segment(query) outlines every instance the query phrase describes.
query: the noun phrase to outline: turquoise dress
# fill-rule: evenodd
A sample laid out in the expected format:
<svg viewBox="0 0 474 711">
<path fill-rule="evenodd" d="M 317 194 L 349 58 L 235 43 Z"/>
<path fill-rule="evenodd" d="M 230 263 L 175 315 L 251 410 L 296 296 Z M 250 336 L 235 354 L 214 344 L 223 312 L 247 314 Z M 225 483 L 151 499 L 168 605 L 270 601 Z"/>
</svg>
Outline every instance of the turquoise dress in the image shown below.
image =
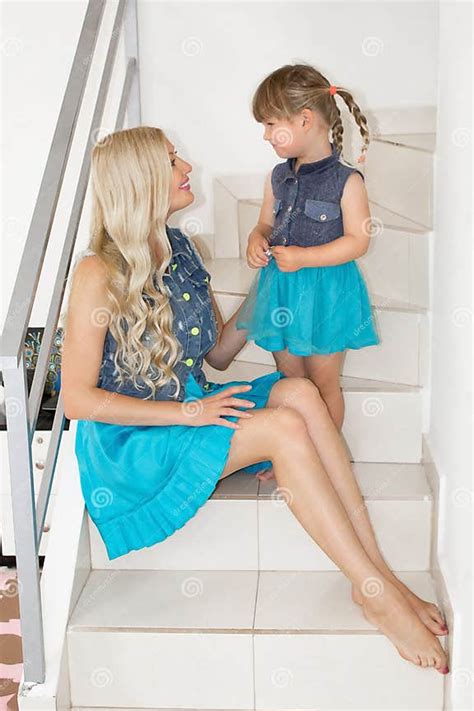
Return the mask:
<svg viewBox="0 0 474 711">
<path fill-rule="evenodd" d="M 151 546 L 164 540 L 186 524 L 208 500 L 216 487 L 227 461 L 235 429 L 215 424 L 197 427 L 189 425 L 147 426 L 113 424 L 90 420 L 78 420 L 75 444 L 82 492 L 87 510 L 103 541 L 110 561 L 131 551 Z M 202 369 L 203 358 L 215 343 L 217 330 L 208 287 L 211 277 L 190 240 L 177 229 L 166 228 L 174 256 L 164 279 L 170 293 L 174 332 L 183 347 L 183 355 L 175 369 L 181 384 L 177 400 L 191 411 L 198 406 L 198 401 L 235 384 L 251 384 L 253 389 L 235 396 L 255 402 L 253 410 L 265 407 L 273 384 L 286 376 L 278 370 L 251 380 L 234 380 L 221 384 L 207 380 Z M 111 333 L 107 331 L 97 387 L 135 397 L 148 399 L 152 391 L 139 379 L 135 388 L 131 380 L 119 385 L 114 376 L 113 360 L 116 344 Z M 172 383 L 157 389 L 156 400 L 171 400 L 176 386 Z M 241 471 L 251 473 L 271 466 L 270 460 L 250 465 Z M 237 417 L 225 416 L 226 420 L 237 422 Z M 144 343 L 150 337 L 145 334 Z"/>
<path fill-rule="evenodd" d="M 292 272 L 281 272 L 274 257 L 270 255 L 268 264 L 258 270 L 237 319 L 236 328 L 247 330 L 246 339 L 271 352 L 286 350 L 295 355 L 306 356 L 331 353 L 377 345 L 380 341 L 372 314 L 368 293 L 364 279 L 355 260 L 329 266 L 305 267 Z M 357 173 L 364 179 L 363 174 L 355 168 L 342 163 L 336 147 L 332 145 L 331 154 L 316 162 L 302 164 L 295 173 L 295 159 L 291 158 L 275 167 L 271 177 L 274 200 L 274 225 L 269 241 L 271 246 L 317 247 L 332 242 L 345 234 L 341 204 L 345 184 L 351 173 Z"/>
</svg>

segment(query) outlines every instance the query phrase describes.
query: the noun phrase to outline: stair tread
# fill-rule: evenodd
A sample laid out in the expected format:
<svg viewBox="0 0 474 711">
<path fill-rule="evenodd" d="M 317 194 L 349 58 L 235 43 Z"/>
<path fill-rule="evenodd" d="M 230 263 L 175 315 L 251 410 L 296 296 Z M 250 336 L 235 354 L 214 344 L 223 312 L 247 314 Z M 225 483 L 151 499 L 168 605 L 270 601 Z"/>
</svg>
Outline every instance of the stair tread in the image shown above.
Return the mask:
<svg viewBox="0 0 474 711">
<path fill-rule="evenodd" d="M 266 374 L 272 373 L 276 370 L 276 366 L 239 360 L 234 360 L 225 371 L 220 371 L 213 368 L 205 361 L 203 365 L 203 369 L 208 379 L 218 383 L 225 383 L 232 380 L 251 380 Z M 388 392 L 396 392 L 419 393 L 421 387 L 390 382 L 346 376 L 341 376 L 341 386 L 344 392 L 373 392 L 377 393 Z"/>
<path fill-rule="evenodd" d="M 69 623 L 68 632 L 94 630 L 122 631 L 143 629 L 147 631 L 168 632 L 196 631 L 237 633 L 252 632 L 369 634 L 380 635 L 379 631 L 365 619 L 359 606 L 351 600 L 351 584 L 341 571 L 302 572 L 298 571 L 271 571 L 147 570 L 92 570 L 82 591 Z M 428 600 L 436 602 L 435 588 L 430 574 L 424 571 L 397 572 L 398 577 L 417 594 Z M 374 589 L 367 583 L 367 594 L 373 594 Z"/>
<path fill-rule="evenodd" d="M 436 150 L 436 133 L 398 133 L 396 134 L 382 134 L 374 136 L 372 140 L 390 143 L 395 145 L 399 145 L 432 153 Z"/>
<path fill-rule="evenodd" d="M 211 273 L 211 285 L 214 292 L 240 296 L 244 296 L 248 293 L 251 284 L 258 272 L 258 270 L 250 268 L 247 264 L 246 260 L 241 258 L 216 258 L 204 260 L 206 268 Z M 373 307 L 386 310 L 408 311 L 415 313 L 424 313 L 426 309 L 415 304 L 376 294 L 369 291 L 369 300 Z"/>
</svg>

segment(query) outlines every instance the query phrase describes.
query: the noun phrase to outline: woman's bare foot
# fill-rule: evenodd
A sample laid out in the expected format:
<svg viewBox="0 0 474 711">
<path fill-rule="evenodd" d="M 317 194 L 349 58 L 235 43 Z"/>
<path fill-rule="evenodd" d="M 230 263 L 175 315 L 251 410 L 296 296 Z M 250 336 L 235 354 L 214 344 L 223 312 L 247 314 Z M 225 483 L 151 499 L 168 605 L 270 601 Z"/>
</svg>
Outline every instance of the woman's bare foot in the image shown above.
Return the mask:
<svg viewBox="0 0 474 711">
<path fill-rule="evenodd" d="M 271 468 L 257 472 L 255 476 L 260 480 L 263 481 L 272 480 L 270 479 L 275 479 L 274 471 L 272 466 Z"/>
<path fill-rule="evenodd" d="M 439 609 L 434 603 L 428 602 L 420 598 L 408 588 L 399 580 L 395 578 L 392 582 L 403 595 L 414 611 L 429 630 L 434 634 L 441 636 L 448 634 L 448 629 L 446 625 L 442 614 Z M 361 606 L 364 602 L 365 598 L 362 592 L 352 585 L 352 600 Z"/>
<path fill-rule="evenodd" d="M 438 639 L 421 621 L 401 592 L 392 583 L 379 581 L 379 585 L 368 586 L 367 594 L 361 593 L 363 600 L 362 607 L 365 618 L 387 636 L 395 646 L 402 657 L 418 666 L 427 667 L 433 667 L 441 673 L 445 674 L 449 672 L 446 655 Z"/>
</svg>

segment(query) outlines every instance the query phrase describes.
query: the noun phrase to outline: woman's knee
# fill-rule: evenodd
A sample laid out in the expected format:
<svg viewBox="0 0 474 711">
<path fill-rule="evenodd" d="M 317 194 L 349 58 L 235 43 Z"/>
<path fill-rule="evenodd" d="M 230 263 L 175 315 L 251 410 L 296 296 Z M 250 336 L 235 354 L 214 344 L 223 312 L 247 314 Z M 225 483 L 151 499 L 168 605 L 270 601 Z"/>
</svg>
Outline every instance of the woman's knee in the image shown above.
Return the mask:
<svg viewBox="0 0 474 711">
<path fill-rule="evenodd" d="M 285 404 L 277 408 L 272 412 L 273 424 L 272 430 L 275 437 L 275 444 L 282 442 L 288 442 L 288 440 L 293 440 L 302 436 L 307 436 L 308 432 L 304 416 L 296 409 L 290 405 Z"/>
<path fill-rule="evenodd" d="M 306 377 L 292 377 L 279 380 L 273 387 L 269 399 L 268 404 L 273 407 L 287 406 L 299 410 L 301 403 L 314 402 L 322 401 L 321 394 L 317 385 L 310 379 Z"/>
</svg>

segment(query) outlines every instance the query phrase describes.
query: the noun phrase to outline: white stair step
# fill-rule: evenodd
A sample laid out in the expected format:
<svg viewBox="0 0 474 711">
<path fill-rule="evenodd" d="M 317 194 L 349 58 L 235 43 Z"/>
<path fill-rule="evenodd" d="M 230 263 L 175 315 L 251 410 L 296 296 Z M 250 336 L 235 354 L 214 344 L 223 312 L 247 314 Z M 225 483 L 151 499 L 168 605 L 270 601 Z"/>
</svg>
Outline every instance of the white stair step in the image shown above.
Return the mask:
<svg viewBox="0 0 474 711">
<path fill-rule="evenodd" d="M 225 709 L 365 709 L 442 709 L 443 677 L 432 669 L 422 669 L 403 660 L 388 639 L 366 621 L 359 606 L 350 599 L 350 582 L 341 572 L 293 573 L 191 570 L 169 571 L 118 571 L 92 570 L 70 619 L 67 635 L 72 707 L 170 709 L 174 708 Z M 421 597 L 437 602 L 433 584 L 428 573 L 399 573 L 400 578 Z M 344 664 L 344 685 L 340 679 L 342 657 L 351 664 Z"/>
<path fill-rule="evenodd" d="M 345 417 L 342 431 L 353 461 L 395 462 L 419 463 L 421 460 L 422 405 L 420 388 L 396 383 L 342 376 L 341 381 L 345 399 Z M 203 368 L 208 379 L 215 382 L 224 383 L 233 380 L 250 380 L 275 370 L 275 366 L 234 360 L 226 371 L 217 371 L 205 362 Z M 394 430 L 398 436 L 393 436 Z"/>
<path fill-rule="evenodd" d="M 371 200 L 430 229 L 432 225 L 432 190 L 433 168 L 433 150 L 425 147 L 430 144 L 423 133 L 418 139 L 412 134 L 407 134 L 405 138 L 400 134 L 386 136 L 378 136 L 372 141 L 367 155 L 365 174 L 366 187 Z"/>
<path fill-rule="evenodd" d="M 89 519 L 93 568 L 126 569 L 291 570 L 336 570 L 335 564 L 319 547 L 300 524 L 280 495 L 275 481 L 261 482 L 251 473 L 235 473 L 218 483 L 211 497 L 182 528 L 160 543 L 109 561 L 102 541 L 93 522 Z M 427 570 L 429 566 L 432 504 L 430 490 L 423 465 L 375 463 L 353 463 L 353 469 L 363 496 L 381 549 L 390 567 L 395 570 Z"/>
</svg>

